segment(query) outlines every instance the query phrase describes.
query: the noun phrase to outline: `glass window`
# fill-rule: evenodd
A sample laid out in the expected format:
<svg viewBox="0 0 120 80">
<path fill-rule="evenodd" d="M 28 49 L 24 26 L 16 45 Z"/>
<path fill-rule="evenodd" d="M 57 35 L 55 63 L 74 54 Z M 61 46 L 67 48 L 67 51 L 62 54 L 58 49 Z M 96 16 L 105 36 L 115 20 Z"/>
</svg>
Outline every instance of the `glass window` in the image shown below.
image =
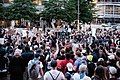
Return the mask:
<svg viewBox="0 0 120 80">
<path fill-rule="evenodd" d="M 105 13 L 108 14 L 113 14 L 113 6 L 107 5 L 105 9 Z"/>
<path fill-rule="evenodd" d="M 120 15 L 120 6 L 114 6 L 114 14 L 116 14 Z"/>
</svg>

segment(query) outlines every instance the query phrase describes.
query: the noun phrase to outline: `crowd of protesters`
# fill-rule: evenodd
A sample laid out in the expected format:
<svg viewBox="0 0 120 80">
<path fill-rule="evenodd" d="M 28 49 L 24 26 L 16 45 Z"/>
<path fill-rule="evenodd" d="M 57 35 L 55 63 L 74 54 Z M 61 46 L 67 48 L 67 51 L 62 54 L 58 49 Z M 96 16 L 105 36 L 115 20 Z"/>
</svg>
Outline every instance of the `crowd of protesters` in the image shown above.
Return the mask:
<svg viewBox="0 0 120 80">
<path fill-rule="evenodd" d="M 2 29 L 0 29 L 0 38 L 4 38 L 4 44 L 0 44 L 0 80 L 9 80 L 7 76 L 10 76 L 10 80 L 119 80 L 120 78 L 120 31 L 116 29 L 107 30 L 105 29 L 96 29 L 96 33 L 94 37 L 92 34 L 91 29 L 85 30 L 87 31 L 82 31 L 76 32 L 75 30 L 71 30 L 71 32 L 67 32 L 67 30 L 62 32 L 57 32 L 49 30 L 44 33 L 41 31 L 35 28 L 36 29 L 27 29 L 26 32 L 27 36 L 22 36 L 25 34 L 22 34 L 22 30 L 17 31 L 13 31 Z"/>
</svg>

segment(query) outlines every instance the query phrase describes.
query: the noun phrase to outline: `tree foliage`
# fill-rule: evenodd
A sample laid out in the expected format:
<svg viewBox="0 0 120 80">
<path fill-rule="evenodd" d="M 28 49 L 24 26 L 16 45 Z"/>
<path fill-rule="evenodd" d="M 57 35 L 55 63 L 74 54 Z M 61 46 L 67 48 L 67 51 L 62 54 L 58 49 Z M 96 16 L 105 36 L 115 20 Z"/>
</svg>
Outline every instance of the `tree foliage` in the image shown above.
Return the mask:
<svg viewBox="0 0 120 80">
<path fill-rule="evenodd" d="M 65 9 L 65 16 L 64 20 L 68 22 L 71 22 L 77 19 L 77 13 L 76 0 L 70 0 L 66 2 Z"/>
<path fill-rule="evenodd" d="M 15 0 L 12 2 L 14 3 L 9 6 L 8 13 L 5 15 L 9 15 L 9 19 L 15 20 L 19 20 L 23 18 L 23 19 L 28 20 L 32 20 L 32 18 L 35 14 L 37 10 L 36 10 L 35 6 L 32 2 L 31 0 Z"/>
<path fill-rule="evenodd" d="M 42 17 L 45 19 L 49 20 L 54 19 L 64 19 L 65 15 L 65 11 L 64 7 L 63 3 L 64 5 L 64 1 L 56 0 L 50 0 L 44 3 L 45 9 L 42 13 Z"/>
<path fill-rule="evenodd" d="M 0 4 L 0 19 L 3 19 L 4 18 L 5 8 L 1 2 Z"/>
<path fill-rule="evenodd" d="M 50 0 L 46 2 L 45 3 L 45 9 L 42 13 L 42 17 L 47 20 L 50 19 L 48 20 L 55 19 L 61 19 L 67 22 L 74 22 L 72 21 L 77 20 L 78 11 L 78 7 L 77 3 L 78 4 L 77 2 L 78 0 Z M 94 9 L 93 11 L 94 5 L 95 4 L 92 4 L 90 0 L 89 1 L 83 0 L 79 0 L 79 1 L 80 3 L 79 2 L 80 6 L 79 5 L 80 9 L 80 21 L 83 23 L 87 23 L 91 22 L 92 18 L 93 20 Z"/>
<path fill-rule="evenodd" d="M 93 14 L 94 15 L 95 14 L 95 10 L 94 9 L 95 4 L 91 3 L 90 0 L 89 1 L 81 0 L 80 1 L 80 17 L 79 17 L 81 22 L 84 23 L 90 23 L 94 18 Z"/>
</svg>

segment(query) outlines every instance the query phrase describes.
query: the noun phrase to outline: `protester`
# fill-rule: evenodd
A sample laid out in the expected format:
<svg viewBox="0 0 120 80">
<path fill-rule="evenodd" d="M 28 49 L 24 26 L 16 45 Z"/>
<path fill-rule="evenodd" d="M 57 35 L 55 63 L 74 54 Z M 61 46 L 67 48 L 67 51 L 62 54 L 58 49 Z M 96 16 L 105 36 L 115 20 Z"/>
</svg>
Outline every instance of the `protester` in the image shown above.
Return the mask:
<svg viewBox="0 0 120 80">
<path fill-rule="evenodd" d="M 44 80 L 65 80 L 64 74 L 61 72 L 57 70 L 57 61 L 53 60 L 52 62 L 51 60 L 51 67 L 52 69 L 51 70 L 46 72 L 44 76 Z"/>
<path fill-rule="evenodd" d="M 18 49 L 16 49 L 14 53 L 14 55 L 11 60 L 9 64 L 10 80 L 23 80 L 23 73 L 25 69 L 25 67 L 23 59 L 21 56 L 22 51 Z"/>
<path fill-rule="evenodd" d="M 2 39 L 0 39 L 0 55 L 2 54 L 2 49 L 5 49 L 4 55 L 0 56 L 0 69 L 2 71 L 6 70 L 5 75 L 1 78 L 0 76 L 0 80 L 4 79 L 4 77 L 9 76 L 10 73 L 10 79 L 13 80 L 26 80 L 30 79 L 35 80 L 42 80 L 44 76 L 44 80 L 55 80 L 51 78 L 54 77 L 52 78 L 64 79 L 71 80 L 69 79 L 78 80 L 89 80 L 93 79 L 98 80 L 102 79 L 103 80 L 120 79 L 120 43 L 119 45 L 120 39 L 120 30 L 115 29 L 117 30 L 112 29 L 108 30 L 104 29 L 96 29 L 96 31 L 84 30 L 79 31 L 79 32 L 73 29 L 69 32 L 67 28 L 67 26 L 62 28 L 62 30 L 46 30 L 46 32 L 38 31 L 40 30 L 35 28 L 27 29 L 20 28 L 20 29 L 7 30 L 1 29 L 0 31 L 0 35 Z M 48 73 L 51 72 L 52 76 Z M 115 68 L 110 68 L 113 67 Z"/>
<path fill-rule="evenodd" d="M 29 61 L 28 64 L 28 72 L 29 78 L 33 78 L 31 79 L 35 80 L 33 79 L 37 80 L 42 78 L 43 74 L 43 68 L 42 70 L 43 66 L 42 62 L 39 61 L 40 57 L 40 55 L 39 54 L 35 54 L 34 59 Z M 36 75 L 35 73 L 31 75 L 32 70 L 34 70 L 35 69 L 34 73 L 36 70 Z M 32 76 L 35 75 L 35 77 Z M 37 78 L 36 76 L 37 74 Z"/>
<path fill-rule="evenodd" d="M 5 56 L 5 48 L 4 50 L 1 46 L 2 49 L 0 49 L 0 80 L 7 80 L 7 76 L 8 68 L 8 60 Z"/>
<path fill-rule="evenodd" d="M 118 80 L 116 76 L 117 70 L 115 67 L 109 67 L 110 77 L 110 79 L 108 80 Z"/>
<path fill-rule="evenodd" d="M 107 80 L 107 78 L 105 74 L 105 71 L 103 66 L 98 66 L 95 70 L 95 74 L 92 78 L 92 80 Z"/>
<path fill-rule="evenodd" d="M 86 65 L 82 63 L 79 67 L 79 72 L 75 73 L 72 77 L 72 80 L 82 80 L 86 75 L 87 77 L 87 65 Z"/>
<path fill-rule="evenodd" d="M 72 63 L 73 65 L 73 60 L 71 58 L 71 54 L 66 54 L 65 58 L 66 57 L 62 62 L 61 60 L 61 64 L 60 62 L 62 72 L 65 73 L 66 71 L 66 67 L 67 63 Z"/>
</svg>

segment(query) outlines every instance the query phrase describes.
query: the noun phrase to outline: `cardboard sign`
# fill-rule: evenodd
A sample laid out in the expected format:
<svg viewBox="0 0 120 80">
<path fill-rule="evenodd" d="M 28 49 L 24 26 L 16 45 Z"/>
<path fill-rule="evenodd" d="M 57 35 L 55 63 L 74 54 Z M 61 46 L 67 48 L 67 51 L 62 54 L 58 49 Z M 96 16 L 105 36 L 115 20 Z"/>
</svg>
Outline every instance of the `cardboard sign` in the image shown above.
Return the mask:
<svg viewBox="0 0 120 80">
<path fill-rule="evenodd" d="M 92 28 L 92 36 L 96 37 L 96 29 L 94 28 Z"/>
<path fill-rule="evenodd" d="M 0 38 L 0 44 L 4 44 L 4 38 Z"/>
</svg>

